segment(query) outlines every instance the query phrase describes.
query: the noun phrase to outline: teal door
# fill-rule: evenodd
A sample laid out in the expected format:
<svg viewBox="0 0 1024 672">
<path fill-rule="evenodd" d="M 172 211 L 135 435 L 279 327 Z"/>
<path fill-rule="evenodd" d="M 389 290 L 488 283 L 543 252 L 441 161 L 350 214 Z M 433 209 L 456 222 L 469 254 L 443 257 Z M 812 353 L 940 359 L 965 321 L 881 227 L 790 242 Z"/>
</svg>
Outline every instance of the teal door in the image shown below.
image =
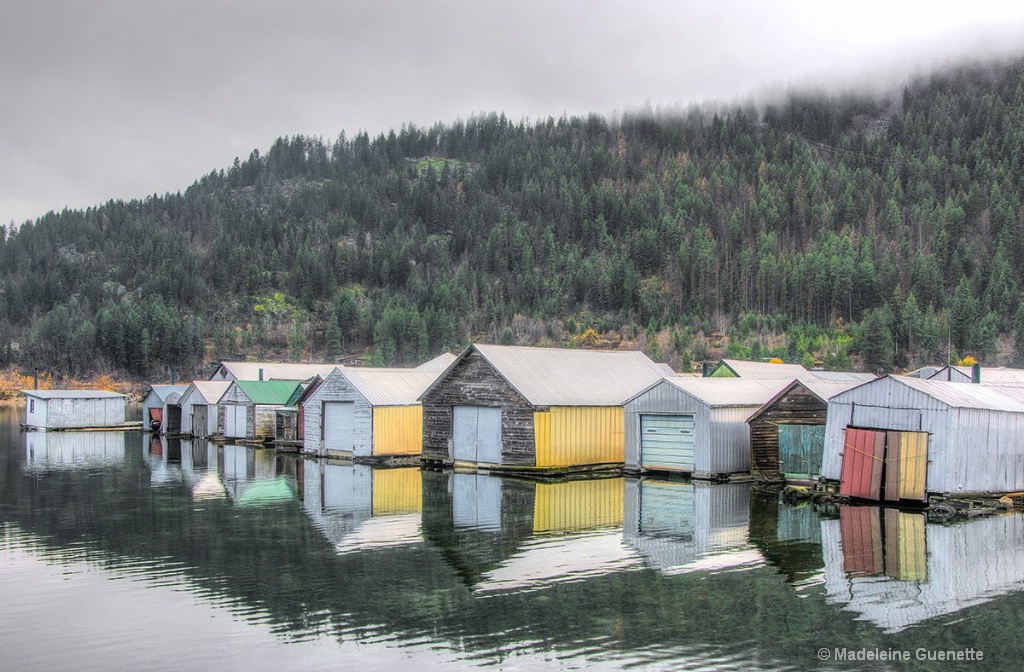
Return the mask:
<svg viewBox="0 0 1024 672">
<path fill-rule="evenodd" d="M 824 445 L 825 425 L 794 425 L 780 424 L 778 428 L 779 436 L 779 470 L 787 479 L 800 480 L 814 480 L 820 477 Z"/>
<path fill-rule="evenodd" d="M 692 472 L 695 466 L 694 451 L 695 436 L 693 415 L 640 415 L 640 449 L 641 467 L 645 469 L 664 470 L 672 470 Z"/>
</svg>

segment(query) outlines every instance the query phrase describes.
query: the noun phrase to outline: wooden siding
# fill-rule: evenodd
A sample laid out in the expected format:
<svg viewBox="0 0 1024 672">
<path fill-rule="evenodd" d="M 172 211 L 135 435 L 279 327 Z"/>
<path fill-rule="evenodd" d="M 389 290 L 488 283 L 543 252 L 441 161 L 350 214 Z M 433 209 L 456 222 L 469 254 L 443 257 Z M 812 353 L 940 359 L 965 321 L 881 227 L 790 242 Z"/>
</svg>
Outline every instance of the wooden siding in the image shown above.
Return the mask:
<svg viewBox="0 0 1024 672">
<path fill-rule="evenodd" d="M 534 423 L 536 439 L 536 467 L 557 467 L 614 463 L 623 464 L 625 457 L 624 413 L 622 407 L 553 407 L 548 411 L 534 413 Z"/>
<path fill-rule="evenodd" d="M 404 468 L 374 469 L 372 473 L 372 515 L 376 516 L 415 513 L 422 511 L 422 481 L 420 469 L 416 467 Z"/>
<path fill-rule="evenodd" d="M 534 408 L 494 370 L 492 366 L 477 352 L 471 352 L 464 358 L 422 399 L 423 429 L 422 457 L 426 460 L 452 462 L 452 443 L 453 407 L 462 405 L 500 408 L 502 412 L 501 437 L 502 464 L 513 466 L 534 466 L 536 462 L 534 427 Z"/>
<path fill-rule="evenodd" d="M 233 384 L 227 389 L 218 406 L 218 428 L 217 433 L 223 437 L 227 434 L 226 419 L 226 407 L 231 406 L 240 406 L 246 409 L 246 438 L 251 438 L 255 436 L 255 425 L 256 423 L 254 406 L 251 401 L 239 387 Z M 273 424 L 271 424 L 271 437 L 273 429 Z"/>
<path fill-rule="evenodd" d="M 423 420 L 422 407 L 418 405 L 406 406 L 380 407 L 373 408 L 373 435 L 372 452 L 374 456 L 389 455 L 418 455 L 422 452 Z"/>
<path fill-rule="evenodd" d="M 779 462 L 779 445 L 778 424 L 803 424 L 824 425 L 826 420 L 827 404 L 801 386 L 797 385 L 768 407 L 750 423 L 751 470 L 754 475 L 770 479 L 780 477 Z"/>
<path fill-rule="evenodd" d="M 576 531 L 619 527 L 623 526 L 625 482 L 622 477 L 595 480 L 571 481 L 560 483 L 537 483 L 534 502 L 534 533 Z"/>
<path fill-rule="evenodd" d="M 361 394 L 342 376 L 331 374 L 302 404 L 304 420 L 303 435 L 303 448 L 305 452 L 325 455 L 323 428 L 323 416 L 324 402 L 331 401 L 354 402 L 354 428 L 352 438 L 353 456 L 370 457 L 373 453 L 374 429 L 373 408 Z"/>
</svg>

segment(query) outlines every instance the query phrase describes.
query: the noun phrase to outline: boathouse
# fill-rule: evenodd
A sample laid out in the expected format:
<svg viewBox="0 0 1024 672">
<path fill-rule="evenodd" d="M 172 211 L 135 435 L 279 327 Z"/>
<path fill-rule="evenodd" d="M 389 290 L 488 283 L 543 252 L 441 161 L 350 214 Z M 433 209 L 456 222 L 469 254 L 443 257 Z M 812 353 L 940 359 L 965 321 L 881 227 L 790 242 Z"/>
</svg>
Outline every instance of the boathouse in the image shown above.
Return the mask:
<svg viewBox="0 0 1024 672">
<path fill-rule="evenodd" d="M 259 440 L 272 440 L 275 435 L 276 410 L 281 407 L 293 405 L 305 388 L 297 381 L 248 381 L 236 380 L 231 383 L 220 400 L 218 412 L 218 433 L 228 439 Z"/>
<path fill-rule="evenodd" d="M 262 362 L 240 362 L 222 361 L 210 380 L 216 381 L 221 380 L 266 381 L 274 380 L 287 381 L 309 381 L 318 375 L 325 378 L 336 368 L 337 364 L 313 364 Z"/>
<path fill-rule="evenodd" d="M 190 435 L 194 438 L 206 438 L 217 434 L 218 408 L 220 400 L 230 385 L 231 381 L 193 381 L 179 399 L 179 405 L 181 409 L 181 433 Z"/>
<path fill-rule="evenodd" d="M 648 387 L 625 402 L 625 462 L 627 471 L 687 472 L 697 478 L 711 478 L 750 471 L 750 434 L 745 420 L 789 383 L 790 379 L 667 378 Z"/>
<path fill-rule="evenodd" d="M 1024 385 L 1024 370 L 1001 367 L 979 367 L 975 368 L 968 366 L 946 366 L 941 368 L 926 379 L 940 381 L 970 383 L 975 382 L 984 385 Z M 976 375 L 979 380 L 974 380 Z"/>
<path fill-rule="evenodd" d="M 25 427 L 32 429 L 49 429 L 53 430 L 116 427 L 123 427 L 126 422 L 126 396 L 112 391 L 92 390 L 22 390 L 21 394 L 26 397 Z"/>
<path fill-rule="evenodd" d="M 667 372 L 638 351 L 601 351 L 475 344 L 466 349 L 421 396 L 423 411 L 423 458 L 426 462 L 474 465 L 527 471 L 612 465 L 621 466 L 624 460 L 623 403 L 629 397 L 663 379 Z"/>
<path fill-rule="evenodd" d="M 751 449 L 751 474 L 763 480 L 814 481 L 820 477 L 828 399 L 867 380 L 824 380 L 810 377 L 792 381 L 748 419 Z M 873 375 L 867 373 L 868 379 L 874 379 Z"/>
<path fill-rule="evenodd" d="M 1009 386 L 991 386 L 887 376 L 835 395 L 829 401 L 821 476 L 840 484 L 840 493 L 854 498 L 893 501 L 903 500 L 926 501 L 929 494 L 1020 492 L 1024 487 L 1024 388 Z"/>
<path fill-rule="evenodd" d="M 708 377 L 721 378 L 768 379 L 772 380 L 786 378 L 791 380 L 802 376 L 806 376 L 811 373 L 802 365 L 729 359 L 723 359 L 708 375 Z"/>
<path fill-rule="evenodd" d="M 188 389 L 189 385 L 152 385 L 144 397 L 142 405 L 142 422 L 144 431 L 150 431 L 155 430 L 165 434 L 170 433 L 178 433 L 181 428 L 180 407 L 178 403 L 182 394 Z"/>
<path fill-rule="evenodd" d="M 303 441 L 305 452 L 321 455 L 351 456 L 357 458 L 378 458 L 418 455 L 422 452 L 422 409 L 418 398 L 443 372 L 436 370 L 345 367 L 335 369 L 318 389 L 306 399 L 303 405 L 307 432 Z"/>
<path fill-rule="evenodd" d="M 292 406 L 281 407 L 276 410 L 275 442 L 279 445 L 288 444 L 301 445 L 304 435 L 305 420 L 304 403 L 322 384 L 325 379 L 317 374 L 312 380 L 305 384 L 305 389 Z"/>
</svg>

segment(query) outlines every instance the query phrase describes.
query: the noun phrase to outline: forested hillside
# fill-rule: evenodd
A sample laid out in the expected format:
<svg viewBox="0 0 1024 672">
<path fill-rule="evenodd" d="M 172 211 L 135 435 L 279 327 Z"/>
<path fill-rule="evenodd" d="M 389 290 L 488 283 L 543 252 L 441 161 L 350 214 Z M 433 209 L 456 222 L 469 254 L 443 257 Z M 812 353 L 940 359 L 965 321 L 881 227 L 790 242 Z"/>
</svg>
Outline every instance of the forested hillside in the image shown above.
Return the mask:
<svg viewBox="0 0 1024 672">
<path fill-rule="evenodd" d="M 367 354 L 374 363 L 413 363 L 472 340 L 567 344 L 634 342 L 677 367 L 723 355 L 882 369 L 946 361 L 948 339 L 955 354 L 995 364 L 1024 356 L 1024 315 L 1020 299 L 1024 264 L 1024 60 L 1009 64 L 973 66 L 919 78 L 888 98 L 797 94 L 762 108 L 630 114 L 613 121 L 598 116 L 515 122 L 495 113 L 427 128 L 406 127 L 378 137 L 281 138 L 269 149 L 204 176 L 183 193 L 46 215 L 0 237 L 0 361 L 75 375 L 102 370 L 157 377 L 173 366 L 183 375 L 198 373 L 206 360 L 250 355 L 334 361 L 345 353 Z"/>
</svg>

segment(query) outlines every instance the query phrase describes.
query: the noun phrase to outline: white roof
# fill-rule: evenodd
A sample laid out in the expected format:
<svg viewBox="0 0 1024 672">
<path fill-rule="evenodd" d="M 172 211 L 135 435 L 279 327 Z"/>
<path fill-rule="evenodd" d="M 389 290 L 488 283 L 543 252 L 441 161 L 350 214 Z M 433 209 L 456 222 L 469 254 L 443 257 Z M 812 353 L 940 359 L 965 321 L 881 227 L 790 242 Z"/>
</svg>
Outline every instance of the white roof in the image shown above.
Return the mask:
<svg viewBox="0 0 1024 672">
<path fill-rule="evenodd" d="M 42 399 L 85 399 L 108 398 L 125 398 L 126 395 L 110 391 L 102 390 L 21 390 L 20 393 L 26 396 L 30 396 Z"/>
<path fill-rule="evenodd" d="M 849 382 L 857 384 L 876 379 L 876 375 L 872 373 L 844 372 L 817 370 L 810 370 L 806 376 L 802 375 L 797 377 L 805 381 L 813 379 L 826 381 Z"/>
<path fill-rule="evenodd" d="M 232 381 L 225 380 L 223 381 L 193 381 L 191 385 L 207 404 L 212 405 L 218 404 L 221 398 L 230 386 Z"/>
<path fill-rule="evenodd" d="M 534 406 L 617 406 L 638 392 L 665 378 L 666 372 L 640 351 L 610 351 L 474 344 L 459 357 L 459 361 L 475 348 L 510 385 Z M 453 363 L 448 372 L 457 364 Z"/>
<path fill-rule="evenodd" d="M 349 382 L 372 406 L 390 406 L 417 405 L 420 397 L 443 371 L 437 370 L 403 369 L 393 369 L 364 367 L 339 367 L 334 375 L 344 376 Z"/>
<path fill-rule="evenodd" d="M 414 368 L 418 370 L 431 370 L 439 372 L 443 371 L 456 360 L 456 355 L 446 352 Z"/>
<path fill-rule="evenodd" d="M 1024 412 L 1024 388 L 1014 387 L 987 386 L 975 384 L 930 380 L 899 376 L 888 376 L 885 380 L 891 380 L 919 391 L 951 407 L 960 408 L 969 408 L 1009 412 Z M 869 383 L 861 387 L 867 387 L 873 383 Z"/>
<path fill-rule="evenodd" d="M 1024 385 L 1024 369 L 1015 369 L 1003 367 L 981 367 L 980 374 L 980 384 L 985 385 Z M 940 380 L 947 381 L 953 370 L 968 381 L 972 379 L 973 374 L 971 366 L 949 366 L 940 369 L 930 376 L 928 380 Z M 957 375 L 952 375 L 952 381 L 962 382 Z"/>
<path fill-rule="evenodd" d="M 665 379 L 666 383 L 674 386 L 691 396 L 711 407 L 735 407 L 762 406 L 793 380 L 788 378 L 774 379 L 700 378 L 694 379 L 677 377 Z"/>
<path fill-rule="evenodd" d="M 803 377 L 793 382 L 798 382 L 823 401 L 826 402 L 834 396 L 847 390 L 875 379 L 876 377 L 871 374 L 866 374 L 870 377 L 866 379 L 843 380 L 823 379 L 815 377 Z"/>
<path fill-rule="evenodd" d="M 224 361 L 219 364 L 227 373 L 226 378 L 244 381 L 260 381 L 260 370 L 264 371 L 261 378 L 265 381 L 273 380 L 296 381 L 304 381 L 319 375 L 325 379 L 338 366 L 334 364 L 306 364 L 263 362 L 228 362 Z"/>
<path fill-rule="evenodd" d="M 798 364 L 792 364 L 761 362 L 731 359 L 724 359 L 720 362 L 736 373 L 739 378 L 770 379 L 790 378 L 790 380 L 809 374 L 806 368 Z"/>
<path fill-rule="evenodd" d="M 146 396 L 150 394 L 155 394 L 160 401 L 166 403 L 175 403 L 169 400 L 170 396 L 175 393 L 182 394 L 190 387 L 186 384 L 178 385 L 158 384 L 151 386 Z"/>
</svg>

